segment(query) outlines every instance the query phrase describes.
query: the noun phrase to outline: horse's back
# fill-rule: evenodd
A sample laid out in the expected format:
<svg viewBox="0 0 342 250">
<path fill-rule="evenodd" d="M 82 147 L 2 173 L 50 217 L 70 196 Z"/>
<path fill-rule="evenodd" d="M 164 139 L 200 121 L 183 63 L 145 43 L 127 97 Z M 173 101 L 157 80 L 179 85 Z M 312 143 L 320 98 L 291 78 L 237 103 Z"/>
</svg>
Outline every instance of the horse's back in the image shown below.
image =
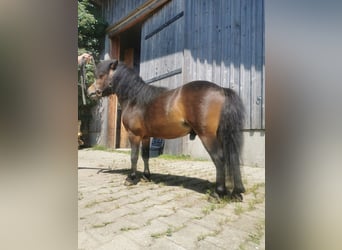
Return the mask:
<svg viewBox="0 0 342 250">
<path fill-rule="evenodd" d="M 181 88 L 184 90 L 198 91 L 209 90 L 220 90 L 223 88 L 218 85 L 212 82 L 203 80 L 197 80 L 184 84 Z"/>
</svg>

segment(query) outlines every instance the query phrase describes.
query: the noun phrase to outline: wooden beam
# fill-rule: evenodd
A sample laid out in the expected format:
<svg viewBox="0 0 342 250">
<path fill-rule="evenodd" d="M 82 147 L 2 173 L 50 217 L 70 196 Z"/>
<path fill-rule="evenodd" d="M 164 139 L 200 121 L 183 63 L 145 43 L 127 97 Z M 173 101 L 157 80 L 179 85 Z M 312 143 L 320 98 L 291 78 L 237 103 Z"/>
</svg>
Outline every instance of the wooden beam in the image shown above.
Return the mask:
<svg viewBox="0 0 342 250">
<path fill-rule="evenodd" d="M 107 143 L 107 147 L 111 148 L 115 148 L 116 142 L 116 125 L 117 105 L 117 99 L 116 95 L 110 95 L 108 101 L 108 124 Z"/>
<path fill-rule="evenodd" d="M 121 119 L 121 122 L 120 127 L 121 125 L 120 134 L 120 148 L 128 148 L 129 146 L 128 133 L 125 128 Z M 125 65 L 131 68 L 135 67 L 134 66 L 134 50 L 133 48 L 129 48 L 124 51 L 124 61 Z"/>
<path fill-rule="evenodd" d="M 125 17 L 113 25 L 109 26 L 106 30 L 107 34 L 111 37 L 116 35 L 126 30 L 147 18 L 150 14 L 171 0 L 149 0 L 137 8 Z"/>
<path fill-rule="evenodd" d="M 181 11 L 181 12 L 177 14 L 177 15 L 170 19 L 160 26 L 145 36 L 145 40 L 149 39 L 150 38 L 154 35 L 156 34 L 171 24 L 176 21 L 184 15 L 184 11 Z"/>
<path fill-rule="evenodd" d="M 116 148 L 116 140 L 118 139 L 116 135 L 117 125 L 117 111 L 118 103 L 117 96 L 115 95 L 110 95 L 108 98 L 108 123 L 107 129 L 108 127 L 107 135 L 107 147 L 112 148 Z M 116 36 L 118 37 L 115 37 L 111 38 L 111 49 L 110 53 L 111 57 L 119 60 L 120 58 L 120 37 Z"/>
</svg>

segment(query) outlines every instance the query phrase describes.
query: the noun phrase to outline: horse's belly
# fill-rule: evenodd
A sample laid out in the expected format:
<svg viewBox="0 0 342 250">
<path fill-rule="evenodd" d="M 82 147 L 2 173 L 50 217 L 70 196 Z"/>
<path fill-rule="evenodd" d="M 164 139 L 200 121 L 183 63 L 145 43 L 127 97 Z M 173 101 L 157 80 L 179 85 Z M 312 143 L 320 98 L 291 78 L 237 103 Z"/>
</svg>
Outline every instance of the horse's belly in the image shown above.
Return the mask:
<svg viewBox="0 0 342 250">
<path fill-rule="evenodd" d="M 159 138 L 170 139 L 181 137 L 186 135 L 190 133 L 191 129 L 187 124 L 182 121 L 176 122 L 171 122 L 163 121 L 165 122 L 153 123 L 151 125 L 148 131 L 151 137 L 155 137 Z"/>
</svg>

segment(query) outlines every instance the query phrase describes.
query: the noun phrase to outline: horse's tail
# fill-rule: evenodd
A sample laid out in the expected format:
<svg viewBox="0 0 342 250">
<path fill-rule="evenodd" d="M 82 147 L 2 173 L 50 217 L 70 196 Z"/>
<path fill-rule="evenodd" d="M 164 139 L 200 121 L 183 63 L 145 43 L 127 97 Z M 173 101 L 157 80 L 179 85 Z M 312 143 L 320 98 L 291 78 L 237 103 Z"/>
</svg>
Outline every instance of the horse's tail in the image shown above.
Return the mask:
<svg viewBox="0 0 342 250">
<path fill-rule="evenodd" d="M 244 123 L 244 117 L 245 113 L 243 104 L 241 99 L 232 89 L 224 88 L 225 101 L 221 111 L 220 124 L 217 131 L 218 139 L 222 142 L 225 160 L 226 177 L 233 181 L 234 186 L 232 195 L 237 194 L 244 193 L 245 189 L 242 182 L 240 168 L 240 156 L 243 143 L 243 136 L 242 131 Z"/>
</svg>

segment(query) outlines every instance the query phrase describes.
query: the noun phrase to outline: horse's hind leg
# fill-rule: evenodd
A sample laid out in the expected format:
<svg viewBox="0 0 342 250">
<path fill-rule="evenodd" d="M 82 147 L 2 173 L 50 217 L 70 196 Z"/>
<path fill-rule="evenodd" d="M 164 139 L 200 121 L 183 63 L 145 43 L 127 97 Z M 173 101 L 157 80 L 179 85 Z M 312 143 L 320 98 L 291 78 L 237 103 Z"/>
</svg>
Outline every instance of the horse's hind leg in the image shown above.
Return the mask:
<svg viewBox="0 0 342 250">
<path fill-rule="evenodd" d="M 222 146 L 219 142 L 215 136 L 211 136 L 207 135 L 208 136 L 199 135 L 200 138 L 204 146 L 208 152 L 211 158 L 215 165 L 216 169 L 216 186 L 215 190 L 217 194 L 221 197 L 225 196 L 228 194 L 225 183 L 225 168 L 223 150 Z"/>
<path fill-rule="evenodd" d="M 150 175 L 149 164 L 149 160 L 150 142 L 150 138 L 146 138 L 142 140 L 142 157 L 144 162 L 144 166 L 143 179 L 147 181 L 150 181 Z"/>
<path fill-rule="evenodd" d="M 140 137 L 134 136 L 133 134 L 129 134 L 129 139 L 131 146 L 131 172 L 126 179 L 125 184 L 126 185 L 135 185 L 137 182 L 136 174 L 137 168 L 137 164 L 139 153 L 140 141 L 141 141 Z"/>
<path fill-rule="evenodd" d="M 235 200 L 242 201 L 243 199 L 243 197 L 241 193 L 244 193 L 245 191 L 244 185 L 243 185 L 241 177 L 241 173 L 239 165 L 239 156 L 236 154 L 232 154 L 230 155 L 231 159 L 231 164 L 235 164 L 235 166 L 230 166 L 229 169 L 234 169 L 234 171 L 229 171 L 233 173 L 230 173 L 229 175 L 230 179 L 234 179 L 233 180 L 234 187 L 231 195 L 231 198 Z"/>
</svg>

